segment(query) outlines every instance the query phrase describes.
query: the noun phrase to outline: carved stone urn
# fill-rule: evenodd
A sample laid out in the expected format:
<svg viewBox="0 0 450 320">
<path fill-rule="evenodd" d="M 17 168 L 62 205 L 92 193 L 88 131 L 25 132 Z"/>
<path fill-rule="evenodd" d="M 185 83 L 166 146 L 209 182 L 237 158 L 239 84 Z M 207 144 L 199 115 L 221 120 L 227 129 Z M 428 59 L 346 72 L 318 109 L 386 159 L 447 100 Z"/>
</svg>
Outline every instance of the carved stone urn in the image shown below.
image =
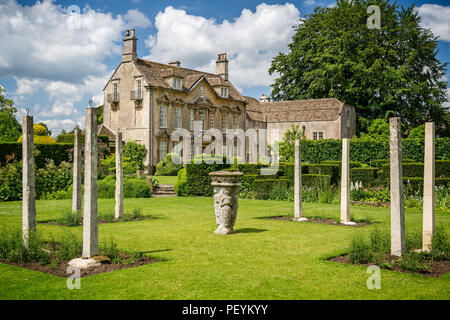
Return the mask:
<svg viewBox="0 0 450 320">
<path fill-rule="evenodd" d="M 235 233 L 233 228 L 236 220 L 238 208 L 238 191 L 243 173 L 235 171 L 218 171 L 209 173 L 211 177 L 213 189 L 214 189 L 214 205 L 216 220 L 218 226 L 214 233 L 223 235 Z"/>
</svg>

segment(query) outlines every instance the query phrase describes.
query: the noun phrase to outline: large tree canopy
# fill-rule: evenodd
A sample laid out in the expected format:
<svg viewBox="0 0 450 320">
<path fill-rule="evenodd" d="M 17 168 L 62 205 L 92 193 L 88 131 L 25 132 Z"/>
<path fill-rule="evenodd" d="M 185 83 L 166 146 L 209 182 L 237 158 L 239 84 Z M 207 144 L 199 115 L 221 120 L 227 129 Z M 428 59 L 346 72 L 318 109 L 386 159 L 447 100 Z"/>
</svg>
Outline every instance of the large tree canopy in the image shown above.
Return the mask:
<svg viewBox="0 0 450 320">
<path fill-rule="evenodd" d="M 448 125 L 448 111 L 442 106 L 446 99 L 446 91 L 447 83 L 444 78 L 447 63 L 441 63 L 436 57 L 437 51 L 437 39 L 430 30 L 419 27 L 420 19 L 413 7 L 405 8 L 385 0 L 339 0 L 334 8 L 318 8 L 297 25 L 288 53 L 281 53 L 273 59 L 269 72 L 279 75 L 272 86 L 272 99 L 277 100 L 287 100 L 335 97 L 348 104 L 355 106 L 358 114 L 358 131 L 366 130 L 369 123 L 366 119 L 385 118 L 387 113 L 396 114 L 404 119 L 408 127 L 414 127 L 426 121 L 435 121 L 442 135 Z M 369 15 L 366 10 L 370 4 L 379 6 L 381 14 L 381 29 L 370 29 L 366 26 Z"/>
</svg>

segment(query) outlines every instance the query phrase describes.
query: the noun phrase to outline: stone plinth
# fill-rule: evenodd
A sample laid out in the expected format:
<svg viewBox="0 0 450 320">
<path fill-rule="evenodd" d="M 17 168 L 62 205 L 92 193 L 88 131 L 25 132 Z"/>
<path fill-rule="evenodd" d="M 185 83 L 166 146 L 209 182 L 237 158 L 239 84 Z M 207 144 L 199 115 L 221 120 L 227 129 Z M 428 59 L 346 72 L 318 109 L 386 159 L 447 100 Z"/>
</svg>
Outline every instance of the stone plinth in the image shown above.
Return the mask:
<svg viewBox="0 0 450 320">
<path fill-rule="evenodd" d="M 435 229 L 435 126 L 434 122 L 427 122 L 425 125 L 425 148 L 424 171 L 423 205 L 423 242 L 422 249 L 425 251 L 430 251 L 432 239 Z"/>
<path fill-rule="evenodd" d="M 34 144 L 33 121 L 33 117 L 26 115 L 22 117 L 22 131 L 23 135 L 22 146 L 22 193 L 23 197 L 22 204 L 22 236 L 25 244 L 27 244 L 29 233 L 36 233 L 36 217 L 35 194 L 34 169 L 34 165 L 33 148 Z"/>
<path fill-rule="evenodd" d="M 400 122 L 400 117 L 389 118 L 390 134 L 390 191 L 391 201 L 390 205 L 391 221 L 391 254 L 397 256 L 401 256 L 403 251 L 405 250 L 405 224 L 403 190 L 402 161 L 401 133 Z"/>
<path fill-rule="evenodd" d="M 213 233 L 225 235 L 235 233 L 233 228 L 236 220 L 238 208 L 238 191 L 243 173 L 239 172 L 222 171 L 208 173 L 211 177 L 214 190 L 214 205 L 216 220 L 218 227 Z"/>
</svg>

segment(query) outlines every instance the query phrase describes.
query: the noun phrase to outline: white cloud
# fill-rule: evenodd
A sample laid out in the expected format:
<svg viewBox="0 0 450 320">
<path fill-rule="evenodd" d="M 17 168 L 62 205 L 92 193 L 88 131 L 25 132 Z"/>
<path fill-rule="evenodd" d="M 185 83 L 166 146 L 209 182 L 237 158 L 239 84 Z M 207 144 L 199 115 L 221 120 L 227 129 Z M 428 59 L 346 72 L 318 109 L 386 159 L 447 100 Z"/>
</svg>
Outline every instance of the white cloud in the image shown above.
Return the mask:
<svg viewBox="0 0 450 320">
<path fill-rule="evenodd" d="M 312 0 L 305 0 L 307 1 L 303 1 L 303 5 L 308 6 L 313 6 L 317 4 L 316 1 Z"/>
<path fill-rule="evenodd" d="M 22 95 L 30 95 L 35 93 L 40 87 L 40 81 L 37 79 L 17 78 L 16 79 L 17 89 L 15 93 L 15 94 Z"/>
<path fill-rule="evenodd" d="M 71 130 L 77 125 L 81 128 L 85 127 L 84 126 L 84 122 L 80 121 L 75 121 L 72 119 L 49 119 L 45 120 L 39 121 L 45 123 L 52 132 L 52 135 L 55 136 L 63 129 L 67 130 Z"/>
<path fill-rule="evenodd" d="M 444 101 L 443 106 L 449 110 L 450 110 L 450 88 L 447 88 L 446 91 L 447 98 L 447 102 L 445 102 Z"/>
<path fill-rule="evenodd" d="M 146 28 L 151 26 L 151 22 L 150 21 L 143 13 L 136 9 L 131 9 L 129 10 L 128 10 L 124 17 L 125 21 L 127 22 L 130 27 L 135 27 Z"/>
<path fill-rule="evenodd" d="M 268 5 L 263 3 L 257 6 L 255 13 L 248 9 L 242 10 L 241 15 L 232 21 L 225 20 L 219 24 L 216 20 L 188 14 L 183 10 L 176 9 L 170 6 L 156 16 L 155 26 L 158 30 L 156 36 L 150 36 L 146 41 L 146 45 L 151 47 L 148 59 L 165 63 L 179 58 L 183 66 L 208 71 L 215 73 L 215 62 L 218 53 L 226 52 L 228 55 L 230 79 L 236 86 L 243 88 L 268 85 L 273 82 L 274 76 L 269 76 L 268 71 L 272 58 L 280 52 L 286 50 L 294 32 L 293 26 L 298 22 L 300 14 L 297 8 L 292 4 L 278 5 Z"/>
<path fill-rule="evenodd" d="M 430 28 L 435 36 L 439 36 L 439 39 L 445 41 L 450 41 L 450 6 L 442 6 L 434 4 L 424 4 L 416 9 L 419 14 L 421 18 L 422 24 L 423 27 Z"/>
</svg>

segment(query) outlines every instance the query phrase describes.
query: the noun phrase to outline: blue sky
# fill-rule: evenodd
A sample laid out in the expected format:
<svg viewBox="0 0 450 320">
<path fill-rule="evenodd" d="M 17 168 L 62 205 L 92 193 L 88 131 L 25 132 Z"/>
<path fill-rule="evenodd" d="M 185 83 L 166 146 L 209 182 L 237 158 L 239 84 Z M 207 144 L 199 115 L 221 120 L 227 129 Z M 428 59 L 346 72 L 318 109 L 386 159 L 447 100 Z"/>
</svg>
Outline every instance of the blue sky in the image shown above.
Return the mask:
<svg viewBox="0 0 450 320">
<path fill-rule="evenodd" d="M 303 16 L 312 12 L 315 6 L 327 6 L 335 4 L 334 0 L 268 1 L 195 1 L 166 1 L 152 0 L 112 1 L 100 0 L 40 1 L 0 0 L 0 85 L 4 87 L 22 113 L 28 107 L 37 121 L 45 121 L 56 135 L 62 128 L 71 129 L 77 124 L 84 126 L 84 109 L 91 98 L 96 105 L 103 102 L 102 88 L 121 59 L 123 30 L 135 27 L 138 40 L 138 56 L 165 63 L 178 58 L 183 66 L 213 72 L 215 71 L 214 62 L 219 52 L 228 52 L 230 79 L 245 95 L 259 97 L 261 93 L 270 94 L 270 85 L 274 78 L 268 75 L 267 70 L 271 60 L 279 51 L 286 51 L 293 33 L 292 26 Z M 448 0 L 415 1 L 424 25 L 440 37 L 438 58 L 443 62 L 450 62 L 450 7 Z M 403 0 L 399 4 L 410 6 L 414 1 Z M 450 70 L 446 76 L 450 80 Z"/>
</svg>

